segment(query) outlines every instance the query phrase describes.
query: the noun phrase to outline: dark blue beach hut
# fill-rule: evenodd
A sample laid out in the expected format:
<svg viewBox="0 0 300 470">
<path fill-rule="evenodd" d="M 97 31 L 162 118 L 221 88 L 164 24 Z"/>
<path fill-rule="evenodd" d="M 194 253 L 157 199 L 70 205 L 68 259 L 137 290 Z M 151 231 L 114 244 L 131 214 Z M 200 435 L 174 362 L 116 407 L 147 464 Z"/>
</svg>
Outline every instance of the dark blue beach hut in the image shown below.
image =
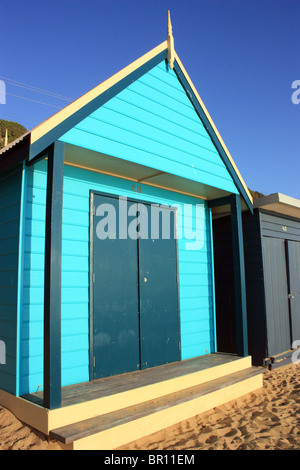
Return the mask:
<svg viewBox="0 0 300 470">
<path fill-rule="evenodd" d="M 272 368 L 298 359 L 299 354 L 296 350 L 300 345 L 300 200 L 278 193 L 254 199 L 254 214 L 244 210 L 242 216 L 243 226 L 247 302 L 248 348 L 255 365 Z M 235 294 L 231 284 L 233 277 L 233 260 L 231 252 L 231 228 L 230 215 L 224 216 L 215 219 L 213 223 L 214 235 L 214 252 L 217 324 L 219 325 L 217 342 L 222 351 L 232 352 L 236 351 L 235 330 L 234 298 Z"/>
</svg>

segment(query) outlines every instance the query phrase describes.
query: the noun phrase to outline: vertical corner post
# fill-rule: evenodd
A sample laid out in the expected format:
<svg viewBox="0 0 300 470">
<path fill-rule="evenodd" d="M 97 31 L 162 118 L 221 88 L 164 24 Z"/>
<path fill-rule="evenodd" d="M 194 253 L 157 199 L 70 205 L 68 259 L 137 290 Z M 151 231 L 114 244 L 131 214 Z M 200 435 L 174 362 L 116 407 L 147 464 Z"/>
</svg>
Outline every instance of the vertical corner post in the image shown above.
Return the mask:
<svg viewBox="0 0 300 470">
<path fill-rule="evenodd" d="M 62 243 L 62 220 L 63 198 L 64 154 L 64 143 L 56 140 L 48 149 L 47 153 L 48 159 L 47 182 L 46 213 L 45 250 L 44 307 L 44 400 L 44 407 L 50 409 L 60 408 L 61 404 L 61 265 Z"/>
<path fill-rule="evenodd" d="M 235 299 L 236 319 L 236 330 L 237 354 L 243 357 L 248 355 L 247 319 L 246 292 L 245 270 L 243 241 L 242 220 L 240 197 L 240 195 L 233 194 L 231 197 L 231 213 L 232 235 L 233 256 L 234 268 Z"/>
</svg>

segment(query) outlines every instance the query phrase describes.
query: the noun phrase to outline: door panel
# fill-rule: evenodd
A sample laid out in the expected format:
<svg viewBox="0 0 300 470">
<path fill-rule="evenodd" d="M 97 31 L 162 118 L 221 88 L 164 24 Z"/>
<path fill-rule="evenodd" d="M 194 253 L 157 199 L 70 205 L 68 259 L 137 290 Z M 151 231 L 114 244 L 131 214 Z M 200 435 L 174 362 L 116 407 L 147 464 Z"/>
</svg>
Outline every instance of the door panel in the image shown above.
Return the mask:
<svg viewBox="0 0 300 470">
<path fill-rule="evenodd" d="M 290 301 L 291 324 L 291 328 L 292 342 L 300 339 L 300 242 L 292 241 L 287 241 L 288 266 L 289 272 L 289 292 L 290 296 L 289 303 Z"/>
<path fill-rule="evenodd" d="M 140 290 L 140 314 L 141 336 L 141 365 L 143 369 L 180 360 L 179 336 L 178 296 L 177 275 L 177 249 L 175 235 L 175 211 L 168 208 L 156 208 L 152 205 L 151 212 L 152 217 L 148 219 L 149 239 L 139 238 L 139 268 Z M 157 222 L 160 211 L 160 223 Z"/>
<path fill-rule="evenodd" d="M 176 211 L 166 207 L 156 207 L 149 204 L 125 200 L 120 203 L 119 198 L 99 195 L 94 195 L 93 258 L 94 274 L 93 297 L 93 323 L 94 379 L 160 365 L 180 360 L 177 266 L 177 244 L 175 235 L 176 223 Z M 108 237 L 107 230 L 111 230 Z M 160 214 L 160 219 L 155 216 Z"/>
<path fill-rule="evenodd" d="M 288 288 L 286 264 L 285 245 L 285 240 L 268 237 L 263 237 L 263 251 L 265 290 L 266 305 L 268 338 L 268 355 L 272 356 L 290 349 L 291 344 L 290 337 L 290 327 L 288 301 Z"/>
<path fill-rule="evenodd" d="M 95 359 L 94 372 L 94 379 L 140 369 L 139 348 L 139 308 L 138 285 L 138 264 L 137 241 L 129 238 L 119 239 L 118 235 L 120 230 L 119 223 L 119 199 L 95 195 L 94 237 L 94 272 L 95 276 L 94 287 L 94 355 Z M 114 232 L 113 219 L 106 218 L 107 223 L 105 228 L 105 219 L 109 214 L 105 209 L 112 210 L 102 204 L 108 204 L 114 208 L 110 214 L 112 217 L 115 209 L 116 231 L 116 239 L 103 238 L 103 229 L 109 229 L 109 222 Z M 136 203 L 122 202 L 127 205 L 127 212 L 130 206 L 135 206 L 131 208 L 136 214 Z"/>
</svg>

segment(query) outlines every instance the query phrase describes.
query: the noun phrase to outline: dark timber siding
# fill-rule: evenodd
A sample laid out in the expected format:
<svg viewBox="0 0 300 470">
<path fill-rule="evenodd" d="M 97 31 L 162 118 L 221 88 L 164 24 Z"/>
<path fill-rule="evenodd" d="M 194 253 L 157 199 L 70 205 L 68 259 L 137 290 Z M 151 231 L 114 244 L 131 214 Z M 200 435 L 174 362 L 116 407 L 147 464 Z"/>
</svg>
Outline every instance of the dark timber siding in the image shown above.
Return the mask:
<svg viewBox="0 0 300 470">
<path fill-rule="evenodd" d="M 235 322 L 234 280 L 231 222 L 230 217 L 224 217 L 219 219 L 213 220 L 213 237 L 214 259 L 215 287 L 216 316 L 217 334 L 217 351 L 221 352 L 236 353 L 236 342 L 235 337 L 236 333 Z"/>
<path fill-rule="evenodd" d="M 244 238 L 245 260 L 246 282 L 248 321 L 249 354 L 252 355 L 254 364 L 260 364 L 261 358 L 265 358 L 267 353 L 266 346 L 267 331 L 266 327 L 265 310 L 265 298 L 263 272 L 263 257 L 261 241 L 261 237 L 259 219 L 259 213 L 256 209 L 253 216 L 248 212 L 243 213 L 243 232 Z"/>
<path fill-rule="evenodd" d="M 263 281 L 263 267 L 259 217 L 259 212 L 254 210 L 254 216 L 247 212 L 242 213 L 245 257 L 245 266 L 247 305 L 248 318 L 247 316 L 248 330 L 249 353 L 253 359 L 254 364 L 260 363 L 260 358 L 266 358 L 266 332 L 264 286 Z M 219 352 L 236 352 L 235 335 L 235 314 L 234 297 L 233 274 L 233 264 L 231 240 L 231 222 L 229 216 L 213 220 L 214 239 L 216 298 L 217 340 L 217 347 Z"/>
<path fill-rule="evenodd" d="M 260 213 L 261 228 L 262 236 L 298 241 L 300 242 L 300 220 L 296 220 L 285 216 L 284 217 L 273 213 L 261 210 Z"/>
<path fill-rule="evenodd" d="M 264 257 L 264 277 L 266 301 L 266 317 L 268 333 L 268 357 L 276 355 L 288 350 L 291 348 L 293 339 L 300 339 L 299 322 L 292 321 L 299 318 L 300 284 L 299 286 L 300 272 L 300 264 L 298 257 L 300 242 L 300 220 L 294 219 L 290 217 L 276 214 L 261 210 L 260 213 L 260 219 Z M 288 296 L 290 289 L 293 294 L 293 298 L 289 300 Z"/>
<path fill-rule="evenodd" d="M 270 237 L 263 237 L 263 250 L 264 276 L 266 303 L 266 314 L 268 337 L 268 356 L 273 356 L 282 352 L 287 351 L 290 347 L 289 309 L 287 297 L 288 292 L 286 263 L 285 252 L 285 244 L 283 239 Z"/>
<path fill-rule="evenodd" d="M 249 212 L 243 212 L 243 235 L 244 239 L 248 330 L 249 352 L 255 365 L 262 365 L 265 358 L 279 354 L 291 348 L 292 340 L 300 337 L 298 316 L 300 312 L 296 311 L 300 302 L 300 263 L 298 259 L 300 255 L 300 220 L 262 210 L 255 209 L 253 217 Z M 235 352 L 235 316 L 233 278 L 233 266 L 231 242 L 231 229 L 230 216 L 213 220 L 215 262 L 217 343 L 218 351 Z M 289 300 L 288 295 L 290 288 L 294 298 Z"/>
</svg>

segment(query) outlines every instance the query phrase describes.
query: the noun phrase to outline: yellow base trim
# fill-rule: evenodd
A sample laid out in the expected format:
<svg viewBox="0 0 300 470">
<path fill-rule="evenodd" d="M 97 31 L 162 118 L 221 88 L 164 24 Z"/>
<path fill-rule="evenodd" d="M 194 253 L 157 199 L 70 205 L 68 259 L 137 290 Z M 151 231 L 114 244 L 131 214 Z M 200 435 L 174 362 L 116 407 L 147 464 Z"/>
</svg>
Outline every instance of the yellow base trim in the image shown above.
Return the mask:
<svg viewBox="0 0 300 470">
<path fill-rule="evenodd" d="M 15 397 L 6 392 L 0 390 L 0 404 L 11 411 L 20 420 L 40 431 L 48 435 L 51 430 L 97 416 L 115 411 L 135 405 L 192 387 L 251 367 L 252 363 L 251 356 L 237 359 L 228 363 L 213 367 L 172 379 L 109 396 L 84 402 L 79 404 L 68 406 L 53 410 L 49 410 L 19 397 Z"/>
<path fill-rule="evenodd" d="M 77 441 L 67 446 L 61 446 L 65 450 L 112 450 L 158 431 L 192 417 L 245 395 L 259 389 L 263 386 L 262 379 L 262 373 L 237 384 L 232 385 L 214 392 L 207 395 L 167 409 L 125 424 Z"/>
<path fill-rule="evenodd" d="M 0 389 L 0 405 L 6 408 L 10 411 L 21 421 L 40 431 L 45 434 L 48 434 L 48 428 L 49 410 L 28 401 L 19 397 L 16 397 Z"/>
<path fill-rule="evenodd" d="M 192 387 L 245 369 L 251 367 L 251 357 L 249 356 L 237 360 L 201 371 L 149 385 L 117 394 L 54 410 L 49 413 L 49 431 L 58 428 L 77 422 L 103 414 L 112 412 L 158 398 L 162 396 Z"/>
</svg>

